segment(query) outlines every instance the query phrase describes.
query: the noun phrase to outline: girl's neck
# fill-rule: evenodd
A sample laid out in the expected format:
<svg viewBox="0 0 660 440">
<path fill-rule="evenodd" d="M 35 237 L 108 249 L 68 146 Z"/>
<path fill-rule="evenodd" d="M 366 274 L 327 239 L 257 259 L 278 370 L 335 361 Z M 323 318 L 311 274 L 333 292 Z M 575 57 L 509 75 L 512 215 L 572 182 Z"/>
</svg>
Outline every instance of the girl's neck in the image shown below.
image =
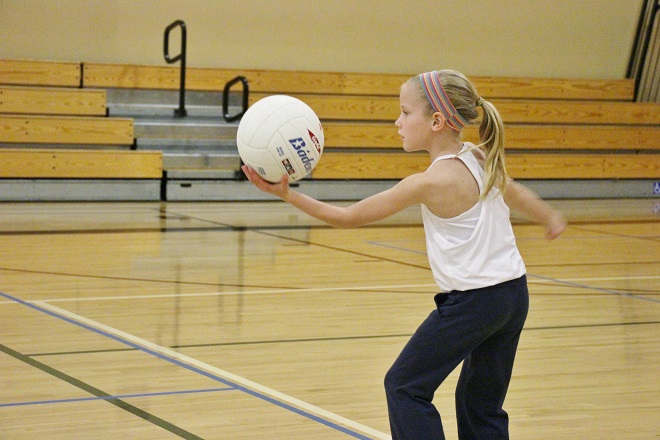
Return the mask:
<svg viewBox="0 0 660 440">
<path fill-rule="evenodd" d="M 439 142 L 436 147 L 429 151 L 432 161 L 439 157 L 452 154 L 456 155 L 461 151 L 463 147 L 463 143 L 456 138 L 452 139 L 447 139 L 442 141 L 444 142 Z"/>
</svg>

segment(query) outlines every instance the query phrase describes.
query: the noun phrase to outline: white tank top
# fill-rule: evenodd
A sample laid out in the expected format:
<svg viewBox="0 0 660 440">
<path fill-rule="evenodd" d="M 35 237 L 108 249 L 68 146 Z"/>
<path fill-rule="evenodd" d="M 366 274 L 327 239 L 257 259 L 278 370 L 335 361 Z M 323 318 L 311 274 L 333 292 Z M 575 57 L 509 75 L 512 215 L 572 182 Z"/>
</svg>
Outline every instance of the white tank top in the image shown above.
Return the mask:
<svg viewBox="0 0 660 440">
<path fill-rule="evenodd" d="M 517 247 L 510 220 L 510 211 L 498 189 L 493 188 L 486 197 L 467 211 L 453 218 L 441 218 L 432 213 L 425 205 L 421 206 L 426 238 L 427 251 L 433 275 L 441 290 L 445 292 L 456 290 L 462 291 L 490 286 L 521 277 L 526 271 L 524 263 Z M 437 161 L 457 158 L 465 164 L 477 182 L 481 193 L 483 189 L 484 171 L 472 153 L 464 151 L 472 145 L 466 143 L 460 155 L 449 155 L 436 158 L 431 165 L 432 167 Z"/>
</svg>

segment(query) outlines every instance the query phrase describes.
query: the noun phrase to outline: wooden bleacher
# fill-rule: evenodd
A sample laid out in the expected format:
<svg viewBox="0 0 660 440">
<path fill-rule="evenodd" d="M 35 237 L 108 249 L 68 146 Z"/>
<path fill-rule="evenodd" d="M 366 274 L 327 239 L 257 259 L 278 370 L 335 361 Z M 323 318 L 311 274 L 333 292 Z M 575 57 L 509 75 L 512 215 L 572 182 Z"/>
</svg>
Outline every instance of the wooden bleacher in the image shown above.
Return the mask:
<svg viewBox="0 0 660 440">
<path fill-rule="evenodd" d="M 512 177 L 523 179 L 639 179 L 660 177 L 660 105 L 653 103 L 587 101 L 531 100 L 493 99 L 506 124 L 507 169 Z M 424 170 L 428 165 L 427 156 L 408 156 L 400 150 L 400 139 L 393 124 L 381 122 L 396 119 L 397 111 L 390 110 L 399 103 L 393 98 L 353 98 L 348 102 L 340 97 L 327 98 L 298 96 L 317 110 L 321 118 L 333 119 L 324 123 L 327 150 L 312 176 L 317 179 L 370 179 L 381 178 L 400 179 L 412 173 Z M 477 127 L 472 126 L 463 131 L 465 140 L 478 143 Z M 366 149 L 373 153 L 364 153 L 358 158 L 349 150 Z M 368 122 L 359 122 L 359 115 L 367 115 Z"/>
<path fill-rule="evenodd" d="M 162 175 L 162 154 L 158 152 L 142 152 L 130 151 L 59 149 L 8 149 L 2 148 L 0 152 L 0 178 L 61 179 L 160 179 Z"/>
<path fill-rule="evenodd" d="M 483 96 L 494 103 L 502 114 L 507 131 L 508 170 L 513 178 L 527 179 L 644 179 L 660 177 L 659 143 L 660 135 L 660 106 L 655 103 L 633 103 L 634 85 L 632 80 L 553 79 L 473 77 L 472 81 Z M 226 82 L 240 74 L 248 78 L 251 94 L 250 103 L 271 94 L 284 93 L 299 97 L 313 108 L 323 121 L 326 140 L 324 156 L 312 175 L 312 179 L 398 179 L 427 168 L 428 160 L 425 155 L 405 154 L 400 150 L 400 141 L 393 123 L 399 114 L 398 94 L 400 85 L 410 77 L 406 75 L 187 68 L 187 88 L 191 90 L 221 90 Z M 83 83 L 86 87 L 116 87 L 174 89 L 178 86 L 178 70 L 174 67 L 134 66 L 101 64 L 84 64 Z M 476 127 L 471 127 L 465 130 L 465 140 L 477 142 Z"/>
<path fill-rule="evenodd" d="M 220 91 L 228 81 L 240 75 L 248 78 L 251 92 L 276 93 L 338 95 L 398 96 L 400 85 L 408 79 L 410 75 L 356 73 L 308 72 L 244 69 L 196 68 L 188 67 L 186 71 L 187 90 Z M 484 96 L 495 98 L 515 98 L 627 101 L 633 101 L 634 83 L 630 80 L 552 79 L 524 78 L 473 77 L 472 81 Z M 178 67 L 83 63 L 83 87 L 165 89 L 174 90 L 179 88 L 179 72 Z"/>
<path fill-rule="evenodd" d="M 65 116 L 23 115 L 8 115 L 0 114 L 0 145 L 13 144 L 22 144 L 34 146 L 35 144 L 60 145 L 95 145 L 112 147 L 119 146 L 131 146 L 133 142 L 133 120 L 124 118 L 109 118 Z"/>
<path fill-rule="evenodd" d="M 35 87 L 17 86 L 0 86 L 0 114 L 62 115 L 81 116 L 105 116 L 107 111 L 106 104 L 106 92 L 103 90 Z"/>
<path fill-rule="evenodd" d="M 522 179 L 660 179 L 660 104 L 633 102 L 634 85 L 632 80 L 622 79 L 609 80 L 471 77 L 478 91 L 500 109 L 506 126 L 507 168 L 512 177 Z M 399 179 L 428 167 L 428 158 L 423 154 L 409 154 L 402 152 L 394 121 L 399 115 L 398 91 L 409 75 L 187 68 L 187 90 L 220 91 L 228 81 L 239 75 L 247 76 L 250 88 L 250 103 L 270 94 L 284 93 L 299 97 L 315 110 L 323 122 L 326 142 L 324 156 L 312 174 L 311 180 L 382 180 Z M 4 106 L 14 110 L 0 110 L 0 143 L 6 147 L 21 143 L 30 135 L 33 148 L 41 143 L 68 145 L 67 136 L 75 134 L 78 145 L 88 144 L 124 145 L 131 140 L 130 121 L 117 118 L 111 132 L 115 140 L 101 136 L 99 128 L 82 129 L 94 119 L 107 120 L 115 118 L 72 116 L 62 116 L 54 103 L 41 105 L 40 115 L 30 115 L 28 121 L 16 101 L 29 99 L 15 97 L 21 93 L 30 96 L 36 92 L 32 88 L 24 92 L 20 88 L 29 85 L 52 93 L 52 87 L 74 87 L 76 81 L 83 86 L 77 91 L 96 93 L 108 88 L 176 90 L 179 83 L 179 69 L 175 67 L 82 63 L 77 69 L 79 77 L 75 79 L 73 63 L 48 63 L 40 68 L 36 62 L 12 62 L 0 60 L 0 86 L 0 91 L 15 96 Z M 43 80 L 57 75 L 48 72 L 48 68 L 64 70 L 68 83 Z M 477 128 L 473 125 L 464 131 L 464 140 L 477 142 Z"/>
<path fill-rule="evenodd" d="M 0 60 L 0 179 L 162 179 L 162 152 L 145 152 L 129 151 L 134 143 L 134 128 L 132 118 L 107 118 L 106 90 L 81 89 L 81 63 L 70 63 L 12 60 Z"/>
<path fill-rule="evenodd" d="M 641 103 L 625 102 L 550 100 L 516 99 L 505 99 L 485 97 L 497 107 L 505 123 L 526 124 L 554 124 L 577 125 L 601 124 L 622 125 L 660 125 L 660 111 L 656 103 Z M 399 115 L 399 97 L 292 94 L 310 105 L 321 119 L 332 120 L 393 122 Z M 251 104 L 271 93 L 251 93 Z"/>
<path fill-rule="evenodd" d="M 81 67 L 80 63 L 72 62 L 64 62 L 21 60 L 7 60 L 0 59 L 0 84 L 9 85 L 43 86 L 54 87 L 80 87 L 82 78 L 81 73 Z"/>
</svg>

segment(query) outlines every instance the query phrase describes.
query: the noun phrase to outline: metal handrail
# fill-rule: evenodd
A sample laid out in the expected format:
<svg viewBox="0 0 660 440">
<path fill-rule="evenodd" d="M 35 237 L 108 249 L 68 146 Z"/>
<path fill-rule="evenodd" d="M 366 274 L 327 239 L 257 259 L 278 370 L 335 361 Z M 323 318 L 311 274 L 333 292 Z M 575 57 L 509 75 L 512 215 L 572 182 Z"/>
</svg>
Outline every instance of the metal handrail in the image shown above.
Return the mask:
<svg viewBox="0 0 660 440">
<path fill-rule="evenodd" d="M 654 33 L 654 29 L 660 28 L 656 21 L 657 15 L 660 10 L 660 0 L 647 0 L 641 11 L 632 52 L 627 71 L 627 77 L 635 80 L 634 92 L 636 101 L 642 101 L 642 92 L 641 87 L 643 78 L 647 76 L 651 76 L 650 82 L 654 83 L 655 79 L 652 66 L 647 72 L 646 64 L 649 53 L 649 47 L 651 44 L 651 38 Z M 657 46 L 659 39 L 656 34 L 656 42 L 652 44 Z"/>
<path fill-rule="evenodd" d="M 226 84 L 223 90 L 223 98 L 222 102 L 223 110 L 223 116 L 226 122 L 231 122 L 240 119 L 244 115 L 247 110 L 249 102 L 249 87 L 247 78 L 243 76 L 237 76 Z M 232 115 L 229 114 L 229 93 L 232 86 L 240 81 L 243 85 L 242 100 L 242 111 L 236 114 Z"/>
<path fill-rule="evenodd" d="M 248 108 L 249 100 L 249 86 L 247 78 L 243 76 L 238 76 L 228 82 L 227 82 L 223 90 L 223 97 L 222 102 L 223 112 L 223 116 L 226 122 L 232 122 L 239 119 L 244 115 Z M 229 94 L 232 86 L 240 81 L 243 87 L 242 96 L 242 110 L 238 113 L 234 115 L 229 115 Z M 235 171 L 235 179 L 240 181 L 247 180 L 247 176 L 243 172 L 241 168 Z M 244 163 L 242 159 L 241 159 L 241 167 Z"/>
<path fill-rule="evenodd" d="M 188 116 L 185 107 L 185 88 L 186 66 L 186 49 L 187 43 L 186 24 L 181 20 L 177 20 L 166 27 L 164 35 L 164 58 L 169 65 L 181 60 L 180 69 L 179 105 L 179 108 L 174 111 L 175 116 L 182 117 Z M 176 56 L 172 58 L 169 54 L 169 36 L 171 31 L 176 27 L 180 27 L 181 31 L 181 52 Z"/>
</svg>

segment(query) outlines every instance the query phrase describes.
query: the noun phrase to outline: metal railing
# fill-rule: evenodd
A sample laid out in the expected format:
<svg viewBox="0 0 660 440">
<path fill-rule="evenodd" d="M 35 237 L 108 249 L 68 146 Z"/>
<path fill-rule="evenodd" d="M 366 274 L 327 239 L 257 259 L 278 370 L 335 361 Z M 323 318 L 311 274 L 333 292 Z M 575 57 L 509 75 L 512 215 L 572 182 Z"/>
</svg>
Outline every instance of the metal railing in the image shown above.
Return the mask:
<svg viewBox="0 0 660 440">
<path fill-rule="evenodd" d="M 179 107 L 174 112 L 175 116 L 182 117 L 188 116 L 185 107 L 185 99 L 186 61 L 187 41 L 186 24 L 181 20 L 177 20 L 166 27 L 164 35 L 164 58 L 169 65 L 180 61 Z M 249 87 L 247 78 L 243 76 L 238 76 L 226 84 L 223 90 L 222 104 L 223 110 L 223 116 L 226 122 L 230 122 L 235 121 L 241 118 L 247 110 L 249 103 Z M 242 110 L 234 115 L 229 114 L 229 107 L 230 93 L 232 86 L 240 82 L 242 85 Z M 181 29 L 181 52 L 172 58 L 169 53 L 169 41 L 171 31 L 178 27 Z"/>
<path fill-rule="evenodd" d="M 249 103 L 249 87 L 247 78 L 243 76 L 238 76 L 226 84 L 223 90 L 223 116 L 226 122 L 231 122 L 239 119 L 246 113 Z M 229 94 L 232 86 L 240 82 L 242 85 L 242 109 L 239 113 L 232 115 L 229 114 Z"/>
<path fill-rule="evenodd" d="M 185 91 L 186 69 L 186 49 L 187 43 L 186 24 L 181 20 L 177 20 L 166 27 L 164 35 L 164 58 L 169 65 L 181 60 L 180 69 L 179 105 L 179 107 L 174 112 L 175 116 L 182 117 L 188 116 L 185 107 Z M 175 27 L 180 27 L 181 31 L 181 52 L 176 57 L 170 57 L 169 52 L 169 39 L 170 33 Z"/>
<path fill-rule="evenodd" d="M 642 8 L 632 52 L 626 77 L 635 79 L 635 101 L 660 102 L 660 22 L 658 14 L 660 7 L 660 0 L 646 0 Z"/>
</svg>

